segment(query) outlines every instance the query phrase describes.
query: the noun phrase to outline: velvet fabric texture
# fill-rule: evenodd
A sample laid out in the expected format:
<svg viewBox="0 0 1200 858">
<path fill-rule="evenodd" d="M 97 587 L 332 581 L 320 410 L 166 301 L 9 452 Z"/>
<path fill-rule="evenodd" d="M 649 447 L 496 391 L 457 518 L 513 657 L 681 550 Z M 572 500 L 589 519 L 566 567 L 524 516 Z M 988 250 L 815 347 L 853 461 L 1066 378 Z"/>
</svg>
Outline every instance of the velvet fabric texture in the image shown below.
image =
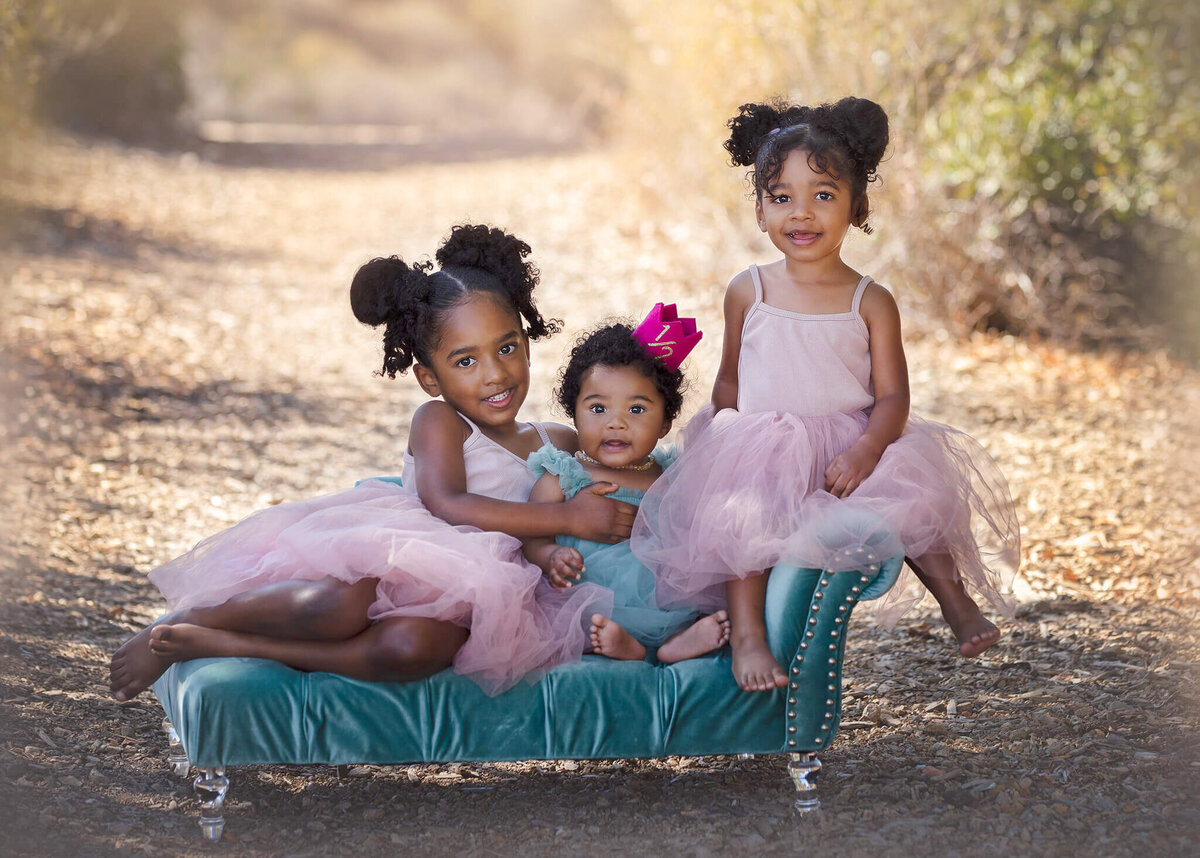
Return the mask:
<svg viewBox="0 0 1200 858">
<path fill-rule="evenodd" d="M 769 645 L 796 687 L 769 692 L 742 692 L 733 680 L 728 650 L 669 666 L 585 656 L 582 662 L 556 667 L 534 683 L 522 682 L 497 697 L 488 697 L 474 682 L 448 671 L 411 683 L 371 683 L 326 673 L 306 673 L 260 659 L 202 659 L 175 664 L 152 686 L 193 764 L 202 767 L 253 764 L 331 764 L 622 758 L 800 751 L 827 748 L 836 733 L 841 704 L 841 667 L 849 615 L 858 600 L 882 595 L 896 579 L 903 560 L 897 556 L 878 567 L 840 574 L 783 566 L 774 569 L 769 580 L 766 613 Z"/>
</svg>

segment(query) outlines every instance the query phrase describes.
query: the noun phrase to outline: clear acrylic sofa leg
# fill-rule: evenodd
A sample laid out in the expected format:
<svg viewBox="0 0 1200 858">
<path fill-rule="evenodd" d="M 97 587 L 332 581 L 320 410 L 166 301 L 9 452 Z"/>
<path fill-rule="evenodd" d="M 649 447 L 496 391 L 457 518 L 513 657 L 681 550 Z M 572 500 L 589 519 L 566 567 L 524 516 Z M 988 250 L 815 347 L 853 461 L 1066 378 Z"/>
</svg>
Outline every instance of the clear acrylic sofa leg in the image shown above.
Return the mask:
<svg viewBox="0 0 1200 858">
<path fill-rule="evenodd" d="M 186 777 L 190 769 L 190 763 L 183 748 L 179 734 L 168 718 L 164 717 L 162 723 L 162 728 L 167 736 L 169 747 L 167 761 L 174 774 L 180 777 Z"/>
<path fill-rule="evenodd" d="M 791 753 L 787 769 L 798 794 L 792 809 L 797 813 L 802 814 L 817 810 L 821 807 L 816 784 L 822 765 L 814 752 Z"/>
<path fill-rule="evenodd" d="M 194 790 L 200 801 L 201 807 L 199 823 L 205 840 L 211 842 L 220 841 L 224 827 L 223 806 L 230 782 L 224 773 L 224 767 L 205 768 L 201 767 L 194 783 Z"/>
</svg>

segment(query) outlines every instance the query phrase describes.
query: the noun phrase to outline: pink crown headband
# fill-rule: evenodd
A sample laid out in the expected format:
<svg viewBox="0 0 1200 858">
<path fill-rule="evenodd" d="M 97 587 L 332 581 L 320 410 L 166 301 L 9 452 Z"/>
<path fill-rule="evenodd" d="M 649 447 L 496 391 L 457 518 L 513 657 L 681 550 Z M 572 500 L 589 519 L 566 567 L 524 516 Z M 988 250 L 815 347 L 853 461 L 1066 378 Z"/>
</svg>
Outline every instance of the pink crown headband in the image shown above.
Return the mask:
<svg viewBox="0 0 1200 858">
<path fill-rule="evenodd" d="M 678 316 L 676 304 L 665 305 L 659 301 L 631 335 L 651 356 L 660 359 L 671 371 L 676 370 L 702 337 L 694 318 Z"/>
</svg>

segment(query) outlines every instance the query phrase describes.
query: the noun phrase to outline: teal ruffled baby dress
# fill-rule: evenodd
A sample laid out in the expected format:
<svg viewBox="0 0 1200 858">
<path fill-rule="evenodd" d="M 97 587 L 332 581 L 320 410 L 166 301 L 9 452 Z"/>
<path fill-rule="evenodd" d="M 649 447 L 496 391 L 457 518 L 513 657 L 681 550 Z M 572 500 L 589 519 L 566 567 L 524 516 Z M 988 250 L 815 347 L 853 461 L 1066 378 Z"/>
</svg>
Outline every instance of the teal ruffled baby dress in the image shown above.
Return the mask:
<svg viewBox="0 0 1200 858">
<path fill-rule="evenodd" d="M 668 610 L 657 607 L 655 596 L 655 577 L 633 554 L 628 540 L 611 545 L 567 536 L 558 536 L 557 544 L 577 549 L 584 558 L 585 570 L 580 580 L 613 590 L 614 604 L 611 618 L 651 651 L 700 617 L 702 613 L 690 608 Z M 596 481 L 573 455 L 547 444 L 528 458 L 529 468 L 540 477 L 544 473 L 554 474 L 568 500 L 586 486 Z M 640 506 L 644 492 L 622 487 L 606 497 Z M 658 449 L 652 454 L 664 469 L 675 460 L 675 451 Z"/>
</svg>

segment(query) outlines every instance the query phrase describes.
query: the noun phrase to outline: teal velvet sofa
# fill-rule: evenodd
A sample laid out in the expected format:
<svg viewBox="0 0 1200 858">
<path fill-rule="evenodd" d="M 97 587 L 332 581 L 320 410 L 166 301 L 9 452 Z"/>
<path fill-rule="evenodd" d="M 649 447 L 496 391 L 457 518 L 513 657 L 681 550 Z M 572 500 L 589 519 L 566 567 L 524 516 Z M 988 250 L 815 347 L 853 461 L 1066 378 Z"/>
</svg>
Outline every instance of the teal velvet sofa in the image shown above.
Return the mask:
<svg viewBox="0 0 1200 858">
<path fill-rule="evenodd" d="M 798 792 L 796 808 L 816 808 L 815 775 L 821 767 L 815 753 L 829 746 L 838 730 L 841 704 L 841 669 L 848 621 L 856 603 L 883 594 L 895 581 L 903 558 L 878 558 L 860 547 L 859 571 L 834 573 L 785 566 L 775 567 L 769 579 L 766 615 L 769 645 L 790 676 L 788 687 L 771 693 L 742 692 L 732 678 L 729 650 L 668 666 L 591 657 L 553 670 L 533 684 L 523 683 L 492 699 L 471 682 L 448 671 L 411 683 L 371 683 L 326 673 L 304 673 L 268 660 L 235 658 L 194 660 L 173 665 L 152 687 L 165 711 L 164 727 L 170 740 L 169 763 L 180 776 L 199 769 L 193 785 L 200 801 L 203 837 L 218 840 L 224 828 L 223 809 L 230 767 L 260 764 L 382 764 L 573 759 L 651 758 L 671 755 L 790 754 L 788 769 Z"/>
</svg>

